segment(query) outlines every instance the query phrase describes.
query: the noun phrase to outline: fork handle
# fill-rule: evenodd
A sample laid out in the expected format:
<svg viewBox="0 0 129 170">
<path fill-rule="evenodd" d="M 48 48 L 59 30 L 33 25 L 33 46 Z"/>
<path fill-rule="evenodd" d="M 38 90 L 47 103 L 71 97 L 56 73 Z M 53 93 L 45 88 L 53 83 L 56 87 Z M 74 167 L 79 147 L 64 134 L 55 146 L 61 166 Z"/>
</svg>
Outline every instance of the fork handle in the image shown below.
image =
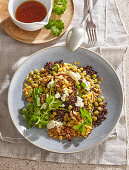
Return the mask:
<svg viewBox="0 0 129 170">
<path fill-rule="evenodd" d="M 90 20 L 92 21 L 92 16 L 91 12 L 93 7 L 93 0 L 87 0 L 88 12 L 90 16 Z"/>
</svg>

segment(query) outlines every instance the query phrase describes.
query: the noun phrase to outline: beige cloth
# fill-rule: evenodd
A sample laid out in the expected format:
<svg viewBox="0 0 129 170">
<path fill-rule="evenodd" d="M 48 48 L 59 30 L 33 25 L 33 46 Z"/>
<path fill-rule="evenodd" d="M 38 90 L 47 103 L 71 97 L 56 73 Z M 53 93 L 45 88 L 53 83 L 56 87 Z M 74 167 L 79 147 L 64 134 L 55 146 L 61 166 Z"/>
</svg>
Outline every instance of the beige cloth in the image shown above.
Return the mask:
<svg viewBox="0 0 129 170">
<path fill-rule="evenodd" d="M 9 86 L 12 76 L 20 64 L 30 55 L 36 51 L 45 47 L 53 45 L 56 43 L 64 42 L 66 34 L 59 39 L 53 42 L 43 45 L 34 45 L 24 44 L 17 41 L 11 38 L 7 35 L 1 30 L 0 31 L 0 90 L 0 138 L 1 136 L 0 145 L 0 156 L 19 158 L 26 159 L 47 161 L 69 163 L 75 163 L 96 164 L 119 165 L 125 165 L 127 161 L 127 145 L 126 124 L 125 99 L 124 102 L 124 106 L 122 112 L 121 117 L 116 127 L 109 137 L 102 143 L 94 148 L 89 150 L 78 153 L 70 154 L 59 154 L 46 151 L 36 147 L 23 138 L 16 129 L 13 124 L 10 118 L 8 110 L 7 101 L 8 86 Z M 127 43 L 127 36 L 122 24 L 116 7 L 115 0 L 97 0 L 93 10 L 93 19 L 97 26 L 97 30 L 98 40 L 97 47 L 91 49 L 99 53 L 110 62 L 115 69 L 119 77 L 125 94 L 124 74 L 123 69 L 123 56 L 126 51 Z M 71 27 L 76 25 L 80 23 L 83 17 L 83 0 L 76 1 L 75 2 L 75 15 Z M 82 44 L 86 47 L 87 38 L 85 38 L 85 42 Z"/>
</svg>

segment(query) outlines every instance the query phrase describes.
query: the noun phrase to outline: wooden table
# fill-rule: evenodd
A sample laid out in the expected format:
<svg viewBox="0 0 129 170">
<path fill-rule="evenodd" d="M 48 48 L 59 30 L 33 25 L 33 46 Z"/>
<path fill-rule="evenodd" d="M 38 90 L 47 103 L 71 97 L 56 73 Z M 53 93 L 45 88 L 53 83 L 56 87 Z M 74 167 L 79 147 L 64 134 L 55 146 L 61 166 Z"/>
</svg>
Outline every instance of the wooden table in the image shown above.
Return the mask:
<svg viewBox="0 0 129 170">
<path fill-rule="evenodd" d="M 17 159 L 7 158 L 0 157 L 0 170 L 52 170 L 59 170 L 57 169 L 66 170 L 93 170 L 122 170 L 120 169 L 124 170 L 129 169 L 129 146 L 128 149 L 128 166 L 115 166 L 97 165 L 91 165 L 69 164 L 55 163 L 47 162 L 33 161 Z M 128 34 L 129 32 L 129 11 L 128 13 L 129 5 L 129 1 L 127 0 L 116 0 L 121 17 L 122 20 L 125 27 L 127 31 Z M 129 101 L 129 63 L 129 47 L 125 56 L 125 63 L 126 77 L 128 77 L 126 80 L 126 91 L 127 91 L 126 95 L 127 101 Z M 129 130 L 129 113 L 128 115 L 128 132 Z M 129 104 L 127 107 L 127 114 L 129 111 Z M 127 102 L 128 105 L 129 102 Z"/>
</svg>

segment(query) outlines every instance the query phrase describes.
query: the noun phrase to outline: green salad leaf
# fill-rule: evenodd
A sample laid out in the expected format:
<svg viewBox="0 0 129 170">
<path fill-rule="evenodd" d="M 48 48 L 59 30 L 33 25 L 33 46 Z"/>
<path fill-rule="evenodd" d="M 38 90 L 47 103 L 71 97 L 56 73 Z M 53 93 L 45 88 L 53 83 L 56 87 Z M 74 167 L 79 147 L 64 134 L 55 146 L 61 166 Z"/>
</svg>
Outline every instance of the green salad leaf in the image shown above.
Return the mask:
<svg viewBox="0 0 129 170">
<path fill-rule="evenodd" d="M 81 86 L 85 89 L 86 88 L 86 84 L 83 82 L 82 81 Z"/>
<path fill-rule="evenodd" d="M 74 126 L 74 127 L 77 131 L 81 131 L 84 135 L 86 133 L 86 129 L 85 125 L 90 126 L 92 125 L 92 119 L 88 111 L 84 108 L 82 109 L 81 107 L 80 111 L 81 113 L 81 117 L 82 117 L 84 121 L 82 123 L 78 123 L 80 124 Z"/>
<path fill-rule="evenodd" d="M 32 97 L 33 101 L 33 102 L 27 104 L 29 105 L 25 106 L 27 107 L 22 109 L 21 108 L 20 113 L 23 115 L 27 122 L 28 128 L 32 128 L 32 127 L 37 125 L 41 128 L 42 127 L 43 129 L 48 122 L 48 120 L 46 120 L 44 116 L 45 116 L 44 110 L 43 112 L 41 109 L 41 102 L 40 95 L 42 94 L 43 90 L 40 88 L 34 88 L 33 90 L 32 88 L 29 94 L 29 97 Z M 43 123 L 44 121 L 44 125 Z"/>
<path fill-rule="evenodd" d="M 75 84 L 78 90 L 78 96 L 81 97 L 82 97 L 82 93 L 80 92 L 81 88 L 77 83 Z"/>
<path fill-rule="evenodd" d="M 84 108 L 82 109 L 83 108 L 80 109 L 81 115 L 81 116 L 84 120 L 84 122 L 87 126 L 91 126 L 92 124 L 92 119 L 88 111 Z"/>
<path fill-rule="evenodd" d="M 52 95 L 53 85 L 54 87 L 55 82 L 54 82 L 51 87 L 50 90 L 50 94 L 46 99 L 45 103 L 47 104 L 46 109 L 43 109 L 41 105 L 41 98 L 40 98 L 43 92 L 44 91 L 40 88 L 35 88 L 30 91 L 29 96 L 30 97 L 32 97 L 33 101 L 26 106 L 26 108 L 21 109 L 20 112 L 23 115 L 27 122 L 28 128 L 32 128 L 34 126 L 38 126 L 40 128 L 44 128 L 47 124 L 49 121 L 49 117 L 51 114 L 50 110 L 51 111 L 53 110 L 62 109 L 59 107 L 62 107 L 62 101 L 58 99 L 54 98 L 56 97 Z"/>
</svg>

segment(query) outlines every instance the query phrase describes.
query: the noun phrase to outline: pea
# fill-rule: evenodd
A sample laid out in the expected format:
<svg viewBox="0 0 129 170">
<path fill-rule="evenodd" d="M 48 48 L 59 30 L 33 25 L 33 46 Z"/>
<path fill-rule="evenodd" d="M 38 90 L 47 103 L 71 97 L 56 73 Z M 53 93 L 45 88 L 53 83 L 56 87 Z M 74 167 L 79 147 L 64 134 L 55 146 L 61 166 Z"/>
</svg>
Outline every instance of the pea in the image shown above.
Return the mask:
<svg viewBox="0 0 129 170">
<path fill-rule="evenodd" d="M 36 76 L 37 75 L 33 74 L 33 78 L 36 78 Z"/>
<path fill-rule="evenodd" d="M 86 71 L 83 71 L 83 75 L 86 75 Z"/>
<path fill-rule="evenodd" d="M 100 112 L 96 110 L 94 113 L 96 115 L 100 114 L 98 113 Z"/>
<path fill-rule="evenodd" d="M 94 79 L 94 83 L 97 83 L 98 80 L 96 79 Z"/>
<path fill-rule="evenodd" d="M 103 102 L 102 102 L 98 104 L 101 106 L 103 106 Z"/>
<path fill-rule="evenodd" d="M 34 74 L 32 70 L 30 73 L 31 76 Z"/>
<path fill-rule="evenodd" d="M 40 76 L 40 73 L 39 72 L 36 74 Z"/>
<path fill-rule="evenodd" d="M 35 69 L 34 72 L 35 74 L 38 73 L 38 69 Z"/>
<path fill-rule="evenodd" d="M 34 82 L 32 80 L 31 84 L 33 88 L 34 86 Z"/>
<path fill-rule="evenodd" d="M 98 102 L 96 102 L 93 104 L 97 107 L 98 106 Z"/>
<path fill-rule="evenodd" d="M 77 69 L 76 65 L 75 67 L 74 65 L 72 68 L 73 71 L 76 71 Z"/>
<path fill-rule="evenodd" d="M 29 78 L 28 82 L 31 83 L 32 79 L 33 78 Z"/>
<path fill-rule="evenodd" d="M 53 115 L 56 115 L 56 112 L 53 112 Z"/>
<path fill-rule="evenodd" d="M 32 85 L 36 88 L 38 87 L 38 84 L 36 84 Z"/>
<path fill-rule="evenodd" d="M 104 96 L 99 97 L 103 100 L 104 100 Z"/>
<path fill-rule="evenodd" d="M 88 75 L 85 77 L 89 78 L 92 76 Z"/>
<path fill-rule="evenodd" d="M 69 105 L 68 108 L 70 111 L 72 109 L 72 105 Z"/>
<path fill-rule="evenodd" d="M 26 81 L 29 82 L 29 78 L 26 78 Z"/>
<path fill-rule="evenodd" d="M 97 84 L 94 86 L 98 89 L 99 88 L 99 84 Z"/>
<path fill-rule="evenodd" d="M 92 78 L 96 78 L 97 76 L 98 75 L 94 74 L 93 73 Z"/>
<path fill-rule="evenodd" d="M 101 103 L 102 101 L 102 99 L 100 98 L 98 98 L 98 102 Z"/>
<path fill-rule="evenodd" d="M 98 109 L 100 112 L 102 108 L 100 107 L 98 107 Z"/>
<path fill-rule="evenodd" d="M 79 69 L 77 69 L 77 72 L 80 73 L 82 71 Z"/>
<path fill-rule="evenodd" d="M 85 70 L 81 67 L 80 70 L 81 71 Z"/>
<path fill-rule="evenodd" d="M 90 102 L 89 107 L 92 107 L 92 104 Z"/>
<path fill-rule="evenodd" d="M 82 74 L 81 72 L 81 77 L 84 78 L 83 72 Z"/>
<path fill-rule="evenodd" d="M 94 122 L 95 121 L 97 120 L 97 117 L 94 117 L 92 118 Z"/>
<path fill-rule="evenodd" d="M 50 117 L 53 118 L 56 116 L 52 114 Z"/>
<path fill-rule="evenodd" d="M 44 72 L 44 68 L 41 68 L 40 72 L 42 72 L 40 73 Z"/>
<path fill-rule="evenodd" d="M 84 101 L 84 104 L 87 105 L 87 101 Z"/>
</svg>

